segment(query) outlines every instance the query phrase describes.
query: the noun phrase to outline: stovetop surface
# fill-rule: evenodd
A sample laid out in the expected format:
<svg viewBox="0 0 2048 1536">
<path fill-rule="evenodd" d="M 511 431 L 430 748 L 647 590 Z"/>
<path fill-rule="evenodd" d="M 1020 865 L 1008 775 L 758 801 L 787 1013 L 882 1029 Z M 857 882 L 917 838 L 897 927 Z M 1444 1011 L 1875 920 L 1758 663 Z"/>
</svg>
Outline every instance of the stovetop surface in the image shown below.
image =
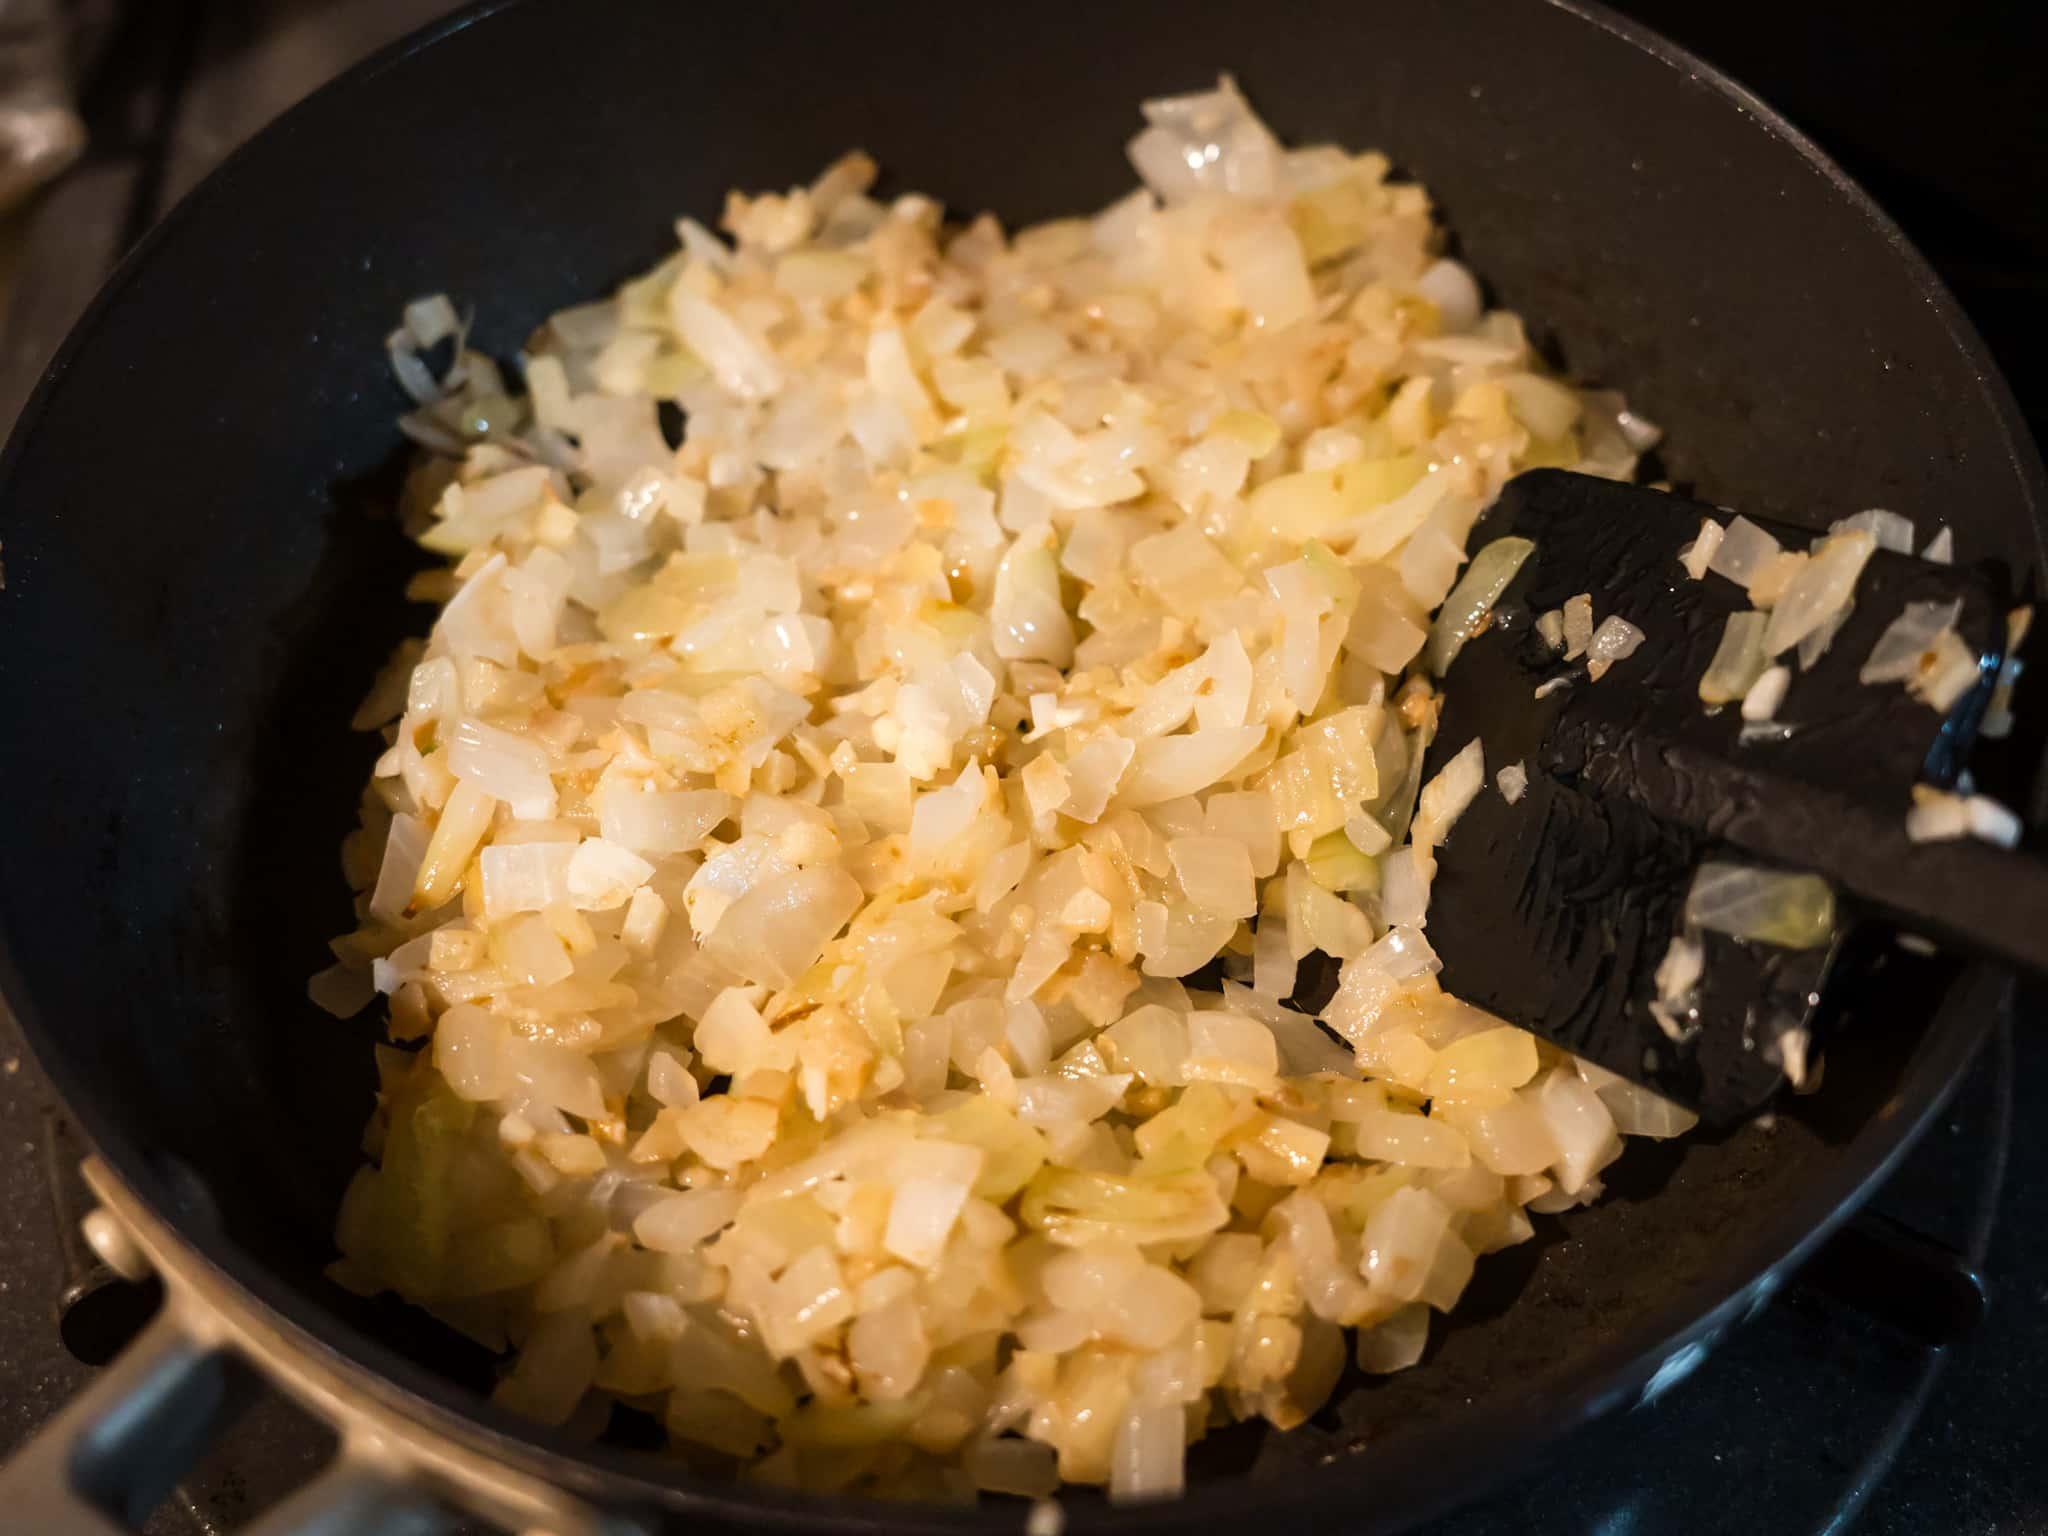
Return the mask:
<svg viewBox="0 0 2048 1536">
<path fill-rule="evenodd" d="M 1431 1526 L 1429 1536 L 1617 1536 L 1654 1532 L 1936 1532 L 1966 1536 L 2048 1531 L 2048 1142 L 2033 1127 L 2048 1100 L 2048 995 L 2035 990 L 1994 1037 L 1944 1115 L 1871 1207 L 1876 1216 L 1959 1254 L 1982 1276 L 1990 1300 L 1976 1324 L 1939 1343 L 1915 1337 L 1829 1276 L 1796 1281 L 1659 1400 L 1566 1441 L 1525 1481 Z M 2040 60 L 2048 57 L 2048 9 L 1975 4 L 1888 13 L 1843 0 L 1788 7 L 1779 0 L 1637 0 L 1619 7 L 1719 63 L 1808 131 L 1879 199 L 1938 268 L 1997 352 L 2039 440 L 2048 430 L 2048 116 L 2036 104 Z M 89 5 L 97 64 L 85 105 L 96 135 L 89 161 L 45 199 L 18 263 L 16 299 L 0 344 L 0 419 L 10 420 L 56 343 L 119 253 L 224 153 L 300 95 L 372 49 L 450 8 L 441 0 L 157 0 L 157 4 Z M 85 1206 L 74 1168 L 84 1149 L 0 1009 L 0 1453 L 45 1421 L 90 1374 L 64 1348 L 55 1323 L 60 1296 L 90 1264 L 73 1226 Z M 148 1527 L 154 1536 L 226 1531 L 305 1477 L 330 1447 L 307 1423 L 273 1405 L 243 1423 Z"/>
</svg>

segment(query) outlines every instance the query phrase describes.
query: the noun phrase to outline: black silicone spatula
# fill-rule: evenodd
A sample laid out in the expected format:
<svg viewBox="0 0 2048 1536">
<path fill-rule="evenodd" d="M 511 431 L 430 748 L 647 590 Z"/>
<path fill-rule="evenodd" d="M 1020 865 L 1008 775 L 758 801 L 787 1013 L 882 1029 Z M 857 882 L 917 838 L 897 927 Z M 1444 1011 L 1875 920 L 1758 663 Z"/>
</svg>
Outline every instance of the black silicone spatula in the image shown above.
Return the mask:
<svg viewBox="0 0 2048 1536">
<path fill-rule="evenodd" d="M 1726 524 L 1731 513 L 1682 498 L 1553 470 L 1514 479 L 1473 535 L 1473 547 L 1512 533 L 1536 547 L 1448 671 L 1430 775 L 1478 736 L 1487 780 L 1441 850 L 1427 926 L 1448 990 L 1723 1123 L 1756 1112 L 1782 1087 L 1789 1048 L 1795 1076 L 1833 964 L 1851 930 L 1880 923 L 1948 949 L 2038 971 L 2048 967 L 2048 864 L 1975 838 L 1915 843 L 1905 828 L 1913 784 L 1952 788 L 1962 774 L 2004 653 L 2009 596 L 1998 573 L 1878 550 L 1860 575 L 1851 614 L 1810 669 L 1783 655 L 1794 677 L 1769 729 L 1748 731 L 1735 703 L 1711 711 L 1698 689 L 1730 614 L 1752 608 L 1746 590 L 1714 573 L 1692 580 L 1678 558 L 1708 516 Z M 1657 978 L 1700 866 L 1709 861 L 1820 874 L 1832 887 L 1838 912 L 1831 939 L 1800 950 L 1703 931 L 1704 970 L 1685 1016 L 1655 1009 Z M 1862 683 L 1857 676 L 1878 639 L 1909 602 L 1960 603 L 1954 628 L 1980 660 L 1977 682 L 1940 713 L 1896 683 Z M 1569 662 L 1539 631 L 1540 616 L 1588 593 L 1595 620 L 1617 614 L 1645 633 L 1639 649 L 1593 681 L 1584 656 Z M 1526 790 L 1511 804 L 1494 781 L 1512 763 L 1527 772 Z M 1807 549 L 1812 533 L 1764 523 L 1790 549 Z"/>
</svg>

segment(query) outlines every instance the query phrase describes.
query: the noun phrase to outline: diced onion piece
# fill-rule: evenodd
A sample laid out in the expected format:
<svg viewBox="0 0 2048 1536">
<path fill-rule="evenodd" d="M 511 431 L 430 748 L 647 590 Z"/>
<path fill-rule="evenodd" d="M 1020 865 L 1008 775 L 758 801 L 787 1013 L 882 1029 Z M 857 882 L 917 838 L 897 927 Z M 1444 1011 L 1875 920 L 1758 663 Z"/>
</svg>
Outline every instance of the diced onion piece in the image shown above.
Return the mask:
<svg viewBox="0 0 2048 1536">
<path fill-rule="evenodd" d="M 995 653 L 1009 660 L 1035 660 L 1063 666 L 1071 662 L 1074 652 L 1074 631 L 1061 596 L 1058 566 L 1047 528 L 1021 534 L 997 567 L 990 617 Z"/>
<path fill-rule="evenodd" d="M 1769 618 L 1761 612 L 1747 610 L 1731 613 L 1727 618 L 1720 642 L 1697 687 L 1701 699 L 1710 704 L 1723 704 L 1741 699 L 1757 681 L 1769 663 L 1762 641 Z"/>
<path fill-rule="evenodd" d="M 694 355 L 707 364 L 723 386 L 739 398 L 751 400 L 770 396 L 782 387 L 784 372 L 774 357 L 723 310 L 678 284 L 671 294 L 670 311 L 678 333 Z"/>
<path fill-rule="evenodd" d="M 1496 775 L 1496 785 L 1504 800 L 1510 804 L 1516 803 L 1526 791 L 1528 775 L 1524 764 L 1519 761 L 1502 767 Z"/>
<path fill-rule="evenodd" d="M 1361 811 L 1346 820 L 1345 834 L 1355 847 L 1367 855 L 1376 855 L 1383 852 L 1390 846 L 1391 838 L 1385 827 L 1375 818 Z"/>
<path fill-rule="evenodd" d="M 1786 695 L 1791 679 L 1790 669 L 1783 665 L 1772 665 L 1762 672 L 1742 698 L 1740 714 L 1745 721 L 1767 721 L 1774 718 Z"/>
<path fill-rule="evenodd" d="M 1375 1295 L 1405 1301 L 1420 1297 L 1443 1250 L 1459 1241 L 1451 1229 L 1450 1212 L 1433 1194 L 1412 1185 L 1394 1190 L 1373 1213 L 1365 1227 L 1361 1242 L 1360 1270 Z"/>
<path fill-rule="evenodd" d="M 1873 536 L 1877 548 L 1908 555 L 1913 553 L 1916 534 L 1915 525 L 1911 519 L 1886 509 L 1870 509 L 1839 520 L 1830 525 L 1830 533 L 1865 532 Z"/>
<path fill-rule="evenodd" d="M 498 801 L 472 784 L 462 782 L 450 794 L 420 862 L 409 912 L 438 908 L 453 895 L 476 848 L 487 833 Z"/>
<path fill-rule="evenodd" d="M 1764 563 L 1748 585 L 1747 592 L 1752 606 L 1760 610 L 1769 610 L 1790 589 L 1794 582 L 1812 561 L 1813 556 L 1805 550 L 1783 550 Z"/>
<path fill-rule="evenodd" d="M 1908 685 L 1909 691 L 1936 710 L 1944 713 L 1982 680 L 1983 659 L 1965 643 L 1954 629 L 1945 629 L 1937 636 Z"/>
<path fill-rule="evenodd" d="M 1168 854 L 1186 897 L 1195 908 L 1219 917 L 1249 918 L 1258 910 L 1250 854 L 1242 842 L 1220 837 L 1201 836 L 1177 838 L 1168 843 Z"/>
<path fill-rule="evenodd" d="M 1783 552 L 1776 538 L 1745 517 L 1737 516 L 1728 523 L 1708 563 L 1708 569 L 1746 589 L 1766 564 Z"/>
<path fill-rule="evenodd" d="M 1857 529 L 1821 540 L 1772 608 L 1762 644 L 1767 655 L 1775 656 L 1795 646 L 1851 602 L 1857 580 L 1877 545 L 1874 535 Z"/>
<path fill-rule="evenodd" d="M 1791 949 L 1811 949 L 1826 943 L 1834 935 L 1836 902 L 1828 882 L 1812 874 L 1789 873 L 1712 860 L 1701 865 L 1686 898 L 1685 921 L 1690 925 Z"/>
<path fill-rule="evenodd" d="M 2024 827 L 2016 813 L 1992 798 L 1979 794 L 1961 795 L 1922 785 L 1913 786 L 1913 804 L 1906 816 L 1907 836 L 1917 842 L 1952 840 L 1969 835 L 2008 848 L 2016 846 Z"/>
<path fill-rule="evenodd" d="M 1483 304 L 1477 283 L 1468 268 L 1449 258 L 1438 258 L 1416 280 L 1416 291 L 1436 306 L 1443 329 L 1448 334 L 1457 334 L 1470 330 L 1482 314 Z"/>
<path fill-rule="evenodd" d="M 1567 599 L 1562 609 L 1562 631 L 1565 659 L 1574 660 L 1585 653 L 1591 642 L 1593 631 L 1593 618 L 1590 594 L 1581 593 Z"/>
<path fill-rule="evenodd" d="M 633 1236 L 644 1246 L 657 1252 L 688 1252 L 702 1244 L 730 1224 L 740 1211 L 740 1197 L 737 1191 L 713 1188 L 687 1191 L 667 1196 L 646 1208 L 634 1219 Z"/>
<path fill-rule="evenodd" d="M 1485 777 L 1481 741 L 1475 736 L 1423 787 L 1411 835 L 1416 847 L 1426 852 L 1440 844 L 1483 786 Z"/>
<path fill-rule="evenodd" d="M 1707 573 L 1723 540 L 1725 531 L 1722 525 L 1710 518 L 1703 518 L 1698 536 L 1681 551 L 1680 560 L 1690 578 L 1701 581 Z"/>
<path fill-rule="evenodd" d="M 523 912 L 539 912 L 569 897 L 568 873 L 577 849 L 572 843 L 540 843 L 502 844 L 484 848 L 477 858 L 481 873 L 484 915 L 496 922 Z"/>
<path fill-rule="evenodd" d="M 953 1227 L 965 1205 L 972 1185 L 924 1177 L 909 1177 L 894 1187 L 883 1243 L 888 1252 L 920 1268 L 929 1268 L 938 1262 Z"/>
<path fill-rule="evenodd" d="M 604 839 L 644 857 L 682 852 L 698 846 L 721 823 L 732 815 L 737 806 L 732 796 L 720 790 L 692 790 L 658 793 L 616 788 L 604 795 L 599 822 Z"/>
<path fill-rule="evenodd" d="M 1646 638 L 1643 631 L 1617 615 L 1609 615 L 1600 622 L 1587 644 L 1588 672 L 1592 680 L 1598 681 L 1612 665 L 1631 656 Z"/>
<path fill-rule="evenodd" d="M 737 974 L 774 987 L 786 987 L 818 960 L 828 941 L 844 927 L 864 899 L 857 881 L 837 867 L 815 866 L 761 882 L 728 907 L 705 943 L 705 952 Z"/>
<path fill-rule="evenodd" d="M 1360 1157 L 1421 1168 L 1462 1168 L 1470 1163 L 1470 1152 L 1462 1136 L 1448 1124 L 1412 1113 L 1370 1112 L 1355 1122 L 1354 1140 Z"/>
<path fill-rule="evenodd" d="M 1947 603 L 1925 601 L 1908 603 L 1880 636 L 1859 672 L 1859 681 L 1868 684 L 1887 682 L 1910 682 L 1930 668 L 1939 637 L 1952 629 L 1961 610 L 1960 598 Z"/>
<path fill-rule="evenodd" d="M 1427 1344 L 1429 1328 L 1429 1309 L 1425 1304 L 1414 1303 L 1401 1307 L 1382 1321 L 1360 1331 L 1357 1336 L 1356 1352 L 1359 1368 L 1369 1374 L 1385 1375 L 1408 1369 L 1420 1361 Z"/>
<path fill-rule="evenodd" d="M 1557 1067 L 1545 1076 L 1534 1092 L 1534 1103 L 1543 1116 L 1559 1153 L 1551 1171 L 1561 1192 L 1570 1196 L 1580 1193 L 1599 1170 L 1621 1153 L 1621 1144 L 1611 1116 L 1598 1094 L 1569 1067 Z"/>
<path fill-rule="evenodd" d="M 1132 807 L 1147 807 L 1200 792 L 1224 780 L 1262 741 L 1266 733 L 1262 725 L 1248 724 L 1240 727 L 1207 729 L 1142 742 L 1118 792 L 1118 798 Z"/>
<path fill-rule="evenodd" d="M 1465 643 L 1484 627 L 1496 603 L 1535 548 L 1532 540 L 1512 536 L 1495 539 L 1480 549 L 1446 598 L 1431 628 L 1424 659 L 1434 675 L 1443 676 Z"/>
<path fill-rule="evenodd" d="M 607 911 L 627 903 L 654 873 L 654 866 L 625 847 L 601 838 L 592 838 L 576 846 L 566 865 L 565 880 L 568 897 L 580 910 Z"/>
<path fill-rule="evenodd" d="M 1704 951 L 1697 939 L 1687 934 L 1680 934 L 1673 937 L 1655 975 L 1660 1001 L 1676 1003 L 1687 997 L 1697 985 L 1703 972 Z"/>
<path fill-rule="evenodd" d="M 1580 1059 L 1574 1062 L 1575 1069 L 1583 1080 L 1596 1091 L 1608 1109 L 1618 1131 L 1625 1136 L 1645 1136 L 1657 1139 L 1666 1139 L 1689 1132 L 1698 1122 L 1697 1114 L 1590 1062 Z"/>
</svg>

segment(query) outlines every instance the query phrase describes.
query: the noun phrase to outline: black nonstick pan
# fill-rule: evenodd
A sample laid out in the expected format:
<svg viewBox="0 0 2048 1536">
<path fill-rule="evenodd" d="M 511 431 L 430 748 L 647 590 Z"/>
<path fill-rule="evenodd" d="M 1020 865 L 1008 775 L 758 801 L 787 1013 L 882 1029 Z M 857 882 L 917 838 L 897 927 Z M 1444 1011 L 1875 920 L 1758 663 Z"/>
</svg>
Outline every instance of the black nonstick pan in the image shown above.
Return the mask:
<svg viewBox="0 0 2048 1536">
<path fill-rule="evenodd" d="M 404 451 L 380 341 L 406 298 L 442 289 L 477 307 L 482 348 L 508 359 L 540 318 L 649 264 L 679 213 L 715 214 L 728 187 L 788 186 L 860 144 L 905 184 L 1015 222 L 1103 204 L 1131 181 L 1120 153 L 1139 99 L 1235 75 L 1283 137 L 1381 147 L 1429 187 L 1496 297 L 1520 310 L 1576 376 L 1617 385 L 1667 432 L 1661 470 L 1699 496 L 1809 527 L 1874 504 L 1954 525 L 1959 551 L 2004 561 L 2031 588 L 2043 570 L 2044 470 L 1979 339 L 1899 232 L 1791 127 L 1708 66 L 1599 9 L 1520 0 L 1229 6 L 679 6 L 656 0 L 510 0 L 473 9 L 343 77 L 234 156 L 117 273 L 54 364 L 0 463 L 0 987 L 113 1177 L 169 1228 L 211 1286 L 416 1436 L 538 1476 L 635 1529 L 954 1530 L 1023 1524 L 1023 1503 L 964 1510 L 854 1503 L 698 1482 L 649 1450 L 534 1431 L 485 1406 L 491 1362 L 414 1311 L 349 1297 L 321 1277 L 373 1087 L 368 1018 L 340 1026 L 305 1002 L 304 982 L 349 914 L 335 858 L 375 744 L 348 731 L 349 711 L 394 641 L 423 622 L 399 597 L 411 552 L 387 513 Z M 1393 1531 L 1501 1480 L 1585 1421 L 1666 1386 L 1846 1217 L 1928 1123 L 2006 1001 L 2001 976 L 1895 953 L 1847 990 L 1824 1087 L 1760 1128 L 1629 1150 L 1601 1203 L 1490 1261 L 1418 1370 L 1350 1388 L 1316 1421 L 1289 1435 L 1240 1430 L 1202 1443 L 1184 1502 L 1123 1507 L 1070 1499 L 1069 1527 L 1141 1530 L 1247 1520 L 1269 1529 Z"/>
</svg>

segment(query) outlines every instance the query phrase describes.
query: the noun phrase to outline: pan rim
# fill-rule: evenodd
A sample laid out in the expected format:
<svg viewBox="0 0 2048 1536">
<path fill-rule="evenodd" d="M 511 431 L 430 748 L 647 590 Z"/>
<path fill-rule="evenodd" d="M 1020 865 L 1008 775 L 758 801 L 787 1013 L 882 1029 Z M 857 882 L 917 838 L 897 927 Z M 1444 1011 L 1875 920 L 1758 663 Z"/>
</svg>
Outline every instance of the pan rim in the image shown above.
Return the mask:
<svg viewBox="0 0 2048 1536">
<path fill-rule="evenodd" d="M 639 1505 L 801 1531 L 954 1531 L 990 1523 L 990 1509 L 924 1507 L 715 1483 L 652 1456 L 576 1445 L 557 1434 L 514 1420 L 312 1303 L 218 1230 L 195 1234 L 179 1218 L 176 1194 L 141 1147 L 97 1104 L 87 1077 L 39 1043 L 47 1037 L 0 933 L 0 990 L 64 1105 L 130 1187 L 221 1275 L 273 1314 L 300 1346 L 339 1365 L 403 1415 L 611 1507 Z M 1473 1414 L 1401 1437 L 1419 1467 L 1440 1447 L 1497 1436 L 1508 1452 L 1461 1488 L 1429 1487 L 1429 1473 L 1416 1471 L 1411 1518 L 1419 1521 L 1512 1475 L 1542 1447 L 1633 1396 L 1661 1358 L 1720 1330 L 1835 1229 L 1892 1171 L 1942 1107 L 2006 1005 L 2010 985 L 1997 973 L 1973 967 L 1952 988 L 1904 1071 L 1899 1103 L 1925 1096 L 1915 1116 L 1860 1131 L 1839 1162 L 1745 1245 L 1743 1258 L 1572 1365 L 1536 1414 L 1527 1406 L 1479 1404 Z M 2048 569 L 2048 476 L 2011 392 L 1979 333 L 1920 252 L 1859 185 L 1785 118 L 1725 73 L 1653 31 L 1588 0 L 1541 0 L 1704 86 L 1801 159 L 1892 252 L 1967 364 L 1997 425 L 2033 530 L 2035 570 Z M 236 149 L 136 244 L 97 293 L 41 377 L 0 455 L 0 502 L 5 500 L 49 404 L 117 301 L 198 208 L 223 194 L 254 145 L 289 135 L 301 114 L 496 16 L 560 0 L 479 0 L 381 50 L 316 90 Z M 1376 1457 L 1361 1455 L 1290 1488 L 1243 1478 L 1201 1488 L 1201 1519 L 1307 1517 L 1318 1505 L 1369 1489 Z M 1069 1509 L 1074 1529 L 1156 1530 L 1185 1523 L 1193 1506 L 1173 1503 Z M 2030 820 L 2048 811 L 2048 783 L 2039 783 Z"/>
</svg>

